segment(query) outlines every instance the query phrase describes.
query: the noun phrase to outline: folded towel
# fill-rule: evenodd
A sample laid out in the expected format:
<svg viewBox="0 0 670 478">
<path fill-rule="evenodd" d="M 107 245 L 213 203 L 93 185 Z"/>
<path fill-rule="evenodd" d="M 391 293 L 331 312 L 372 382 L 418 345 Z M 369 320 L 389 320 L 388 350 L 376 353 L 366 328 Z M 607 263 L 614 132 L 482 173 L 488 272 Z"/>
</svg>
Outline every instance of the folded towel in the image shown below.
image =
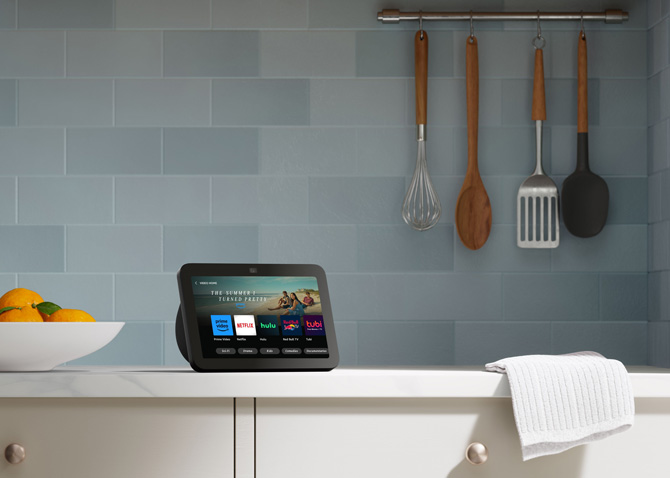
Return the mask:
<svg viewBox="0 0 670 478">
<path fill-rule="evenodd" d="M 523 461 L 546 455 L 556 454 L 578 445 L 602 439 L 608 436 L 625 431 L 634 424 L 634 401 L 631 384 L 626 370 L 620 361 L 608 359 L 595 352 L 579 352 L 572 354 L 554 356 L 546 355 L 532 355 L 506 358 L 486 365 L 486 370 L 507 374 L 510 384 L 515 420 L 520 437 Z"/>
</svg>

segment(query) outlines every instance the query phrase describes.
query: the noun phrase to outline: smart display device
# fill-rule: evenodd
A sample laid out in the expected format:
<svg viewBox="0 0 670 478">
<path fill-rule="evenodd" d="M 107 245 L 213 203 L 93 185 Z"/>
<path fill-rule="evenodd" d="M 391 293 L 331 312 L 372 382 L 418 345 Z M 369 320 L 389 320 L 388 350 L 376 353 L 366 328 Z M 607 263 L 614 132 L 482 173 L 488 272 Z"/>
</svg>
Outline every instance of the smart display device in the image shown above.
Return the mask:
<svg viewBox="0 0 670 478">
<path fill-rule="evenodd" d="M 177 343 L 182 354 L 197 372 L 330 370 L 337 366 L 339 358 L 325 272 L 319 265 L 190 263 L 182 266 L 177 275 L 181 302 L 175 327 Z"/>
</svg>

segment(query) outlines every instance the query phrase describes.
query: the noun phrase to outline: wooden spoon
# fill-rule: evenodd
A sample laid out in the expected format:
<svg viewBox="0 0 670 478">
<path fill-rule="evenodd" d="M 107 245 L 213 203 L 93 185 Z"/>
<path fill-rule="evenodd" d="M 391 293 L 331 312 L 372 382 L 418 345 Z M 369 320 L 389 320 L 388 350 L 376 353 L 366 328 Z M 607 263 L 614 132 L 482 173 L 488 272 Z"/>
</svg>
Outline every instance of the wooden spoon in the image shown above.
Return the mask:
<svg viewBox="0 0 670 478">
<path fill-rule="evenodd" d="M 459 237 L 463 244 L 470 249 L 476 250 L 482 247 L 487 240 L 491 229 L 492 216 L 490 201 L 479 173 L 477 152 L 478 144 L 479 73 L 478 68 L 478 50 L 476 37 L 469 35 L 466 46 L 466 85 L 467 107 L 468 145 L 468 165 L 464 182 L 458 197 L 455 214 L 455 222 Z"/>
</svg>

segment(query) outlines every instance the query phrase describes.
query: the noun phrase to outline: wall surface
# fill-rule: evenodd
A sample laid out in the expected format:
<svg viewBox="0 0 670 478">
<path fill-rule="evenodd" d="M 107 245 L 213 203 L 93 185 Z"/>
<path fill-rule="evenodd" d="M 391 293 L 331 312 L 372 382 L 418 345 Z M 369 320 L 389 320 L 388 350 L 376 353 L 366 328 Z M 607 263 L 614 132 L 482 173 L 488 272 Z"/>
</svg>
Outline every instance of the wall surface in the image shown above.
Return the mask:
<svg viewBox="0 0 670 478">
<path fill-rule="evenodd" d="M 655 0 L 648 3 L 648 70 L 649 75 L 648 86 L 649 153 L 648 180 L 649 200 L 648 204 L 649 214 L 649 330 L 649 364 L 670 367 L 670 181 L 670 152 L 668 148 L 670 107 L 670 51 L 668 47 L 670 26 L 669 27 L 670 2 Z"/>
<path fill-rule="evenodd" d="M 65 307 L 86 309 L 100 320 L 127 321 L 118 339 L 77 364 L 183 364 L 174 344 L 173 322 L 178 303 L 175 272 L 185 262 L 305 262 L 321 264 L 327 270 L 343 364 L 431 365 L 436 364 L 479 364 L 509 355 L 596 350 L 634 365 L 647 362 L 647 273 L 649 216 L 653 268 L 651 288 L 668 281 L 668 215 L 652 203 L 648 212 L 647 127 L 650 119 L 653 155 L 649 197 L 660 199 L 661 184 L 668 181 L 667 112 L 647 103 L 647 89 L 666 97 L 667 22 L 651 21 L 653 76 L 648 80 L 648 18 L 646 1 L 602 1 L 490 0 L 486 1 L 272 0 L 1 0 L 0 11 L 0 288 L 29 287 Z M 416 233 L 403 223 L 399 212 L 416 156 L 414 124 L 413 37 L 417 24 L 383 25 L 375 20 L 378 9 L 395 7 L 407 10 L 601 10 L 618 7 L 630 10 L 631 20 L 623 25 L 588 23 L 591 167 L 607 179 L 611 194 L 610 214 L 604 232 L 592 239 L 578 239 L 561 230 L 561 246 L 554 250 L 523 250 L 515 247 L 516 191 L 534 167 L 534 130 L 530 117 L 534 22 L 475 23 L 480 59 L 480 167 L 493 207 L 493 228 L 487 244 L 475 253 L 461 245 L 454 227 L 454 206 L 465 174 L 467 153 L 464 72 L 467 23 L 425 24 L 430 38 L 428 132 L 428 165 L 444 209 L 440 224 L 428 232 Z M 548 118 L 544 146 L 545 169 L 560 184 L 574 167 L 576 154 L 576 59 L 578 24 L 543 23 Z M 651 324 L 666 331 L 668 322 Z"/>
</svg>

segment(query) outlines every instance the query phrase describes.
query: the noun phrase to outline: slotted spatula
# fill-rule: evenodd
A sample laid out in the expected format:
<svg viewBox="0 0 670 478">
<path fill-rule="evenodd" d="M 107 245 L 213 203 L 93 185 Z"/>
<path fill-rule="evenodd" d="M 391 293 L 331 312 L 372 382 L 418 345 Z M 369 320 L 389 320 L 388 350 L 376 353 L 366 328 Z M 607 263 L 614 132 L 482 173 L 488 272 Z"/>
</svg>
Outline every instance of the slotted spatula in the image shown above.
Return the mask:
<svg viewBox="0 0 670 478">
<path fill-rule="evenodd" d="M 546 118 L 546 112 L 543 61 L 543 50 L 534 42 L 536 48 L 533 93 L 532 118 L 535 122 L 536 130 L 536 156 L 537 160 L 535 172 L 523 182 L 519 189 L 517 197 L 517 245 L 521 248 L 556 248 L 559 244 L 559 214 L 558 209 L 559 199 L 557 186 L 544 172 L 542 165 L 542 125 Z M 541 39 L 543 47 L 544 39 L 538 35 L 536 40 Z"/>
</svg>

